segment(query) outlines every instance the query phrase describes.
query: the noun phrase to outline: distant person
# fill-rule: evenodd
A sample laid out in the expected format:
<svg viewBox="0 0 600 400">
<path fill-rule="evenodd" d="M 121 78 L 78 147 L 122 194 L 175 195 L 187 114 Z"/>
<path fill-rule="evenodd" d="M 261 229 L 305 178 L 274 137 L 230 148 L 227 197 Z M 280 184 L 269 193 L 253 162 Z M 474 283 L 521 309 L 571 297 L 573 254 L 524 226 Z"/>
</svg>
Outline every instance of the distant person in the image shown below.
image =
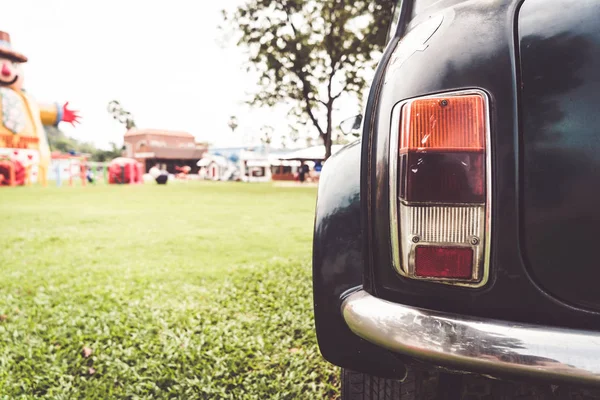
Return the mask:
<svg viewBox="0 0 600 400">
<path fill-rule="evenodd" d="M 154 166 L 150 168 L 149 173 L 152 177 L 152 178 L 156 179 L 161 173 L 160 168 L 159 170 L 158 165 L 154 165 Z"/>
<path fill-rule="evenodd" d="M 187 179 L 187 177 L 191 170 L 191 167 L 189 166 L 185 166 L 181 167 L 177 166 L 175 168 L 178 173 L 176 174 L 176 178 L 181 179 Z"/>
<path fill-rule="evenodd" d="M 159 169 L 158 165 L 154 165 L 149 171 L 149 174 L 154 178 L 158 185 L 159 184 L 166 184 L 168 180 L 168 174 L 167 172 L 160 169 Z"/>
<path fill-rule="evenodd" d="M 161 174 L 156 178 L 155 179 L 157 183 L 157 184 L 161 184 L 163 185 L 167 183 L 169 176 L 167 172 L 161 171 Z"/>
<path fill-rule="evenodd" d="M 315 164 L 315 165 L 312 176 L 313 176 L 313 181 L 317 181 L 319 180 L 323 165 L 321 161 L 317 161 Z"/>
<path fill-rule="evenodd" d="M 299 178 L 300 183 L 304 183 L 306 178 L 305 164 L 302 162 L 299 168 L 298 176 Z"/>
<path fill-rule="evenodd" d="M 302 171 L 304 175 L 304 179 L 306 180 L 310 180 L 311 178 L 310 169 L 308 165 L 307 164 L 303 164 L 301 167 Z"/>
<path fill-rule="evenodd" d="M 94 182 L 95 184 L 95 176 L 93 172 L 92 173 L 92 169 L 88 168 L 87 171 L 86 177 L 88 182 L 93 184 Z"/>
</svg>

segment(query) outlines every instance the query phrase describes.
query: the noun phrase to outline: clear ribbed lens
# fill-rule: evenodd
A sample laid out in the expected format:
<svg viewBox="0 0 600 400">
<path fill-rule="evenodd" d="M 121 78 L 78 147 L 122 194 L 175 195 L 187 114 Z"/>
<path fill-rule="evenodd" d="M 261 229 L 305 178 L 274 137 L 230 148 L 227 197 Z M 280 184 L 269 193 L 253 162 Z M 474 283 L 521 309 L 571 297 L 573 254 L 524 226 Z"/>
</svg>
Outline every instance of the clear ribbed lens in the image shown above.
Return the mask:
<svg viewBox="0 0 600 400">
<path fill-rule="evenodd" d="M 409 206 L 399 203 L 399 219 L 401 243 L 402 263 L 408 273 L 415 273 L 414 253 L 417 246 L 461 246 L 473 248 L 473 262 L 475 266 L 479 265 L 483 255 L 483 246 L 479 245 L 485 234 L 485 210 L 484 206 L 453 207 L 449 206 L 445 207 L 435 206 L 431 207 L 423 206 Z M 476 279 L 478 275 L 478 268 L 474 267 L 472 279 Z"/>
</svg>

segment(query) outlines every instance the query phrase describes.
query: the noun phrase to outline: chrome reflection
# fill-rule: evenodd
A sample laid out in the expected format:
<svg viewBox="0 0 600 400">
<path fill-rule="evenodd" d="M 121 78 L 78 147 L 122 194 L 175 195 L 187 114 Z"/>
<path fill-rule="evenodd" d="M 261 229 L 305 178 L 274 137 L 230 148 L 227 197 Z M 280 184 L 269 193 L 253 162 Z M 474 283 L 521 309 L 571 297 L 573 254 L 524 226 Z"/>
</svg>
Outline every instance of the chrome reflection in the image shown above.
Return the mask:
<svg viewBox="0 0 600 400">
<path fill-rule="evenodd" d="M 350 329 L 359 336 L 384 348 L 420 359 L 466 371 L 484 373 L 507 373 L 545 379 L 600 385 L 600 333 L 566 329 L 477 318 L 421 309 L 390 302 L 372 296 L 364 291 L 358 291 L 346 298 L 342 305 L 343 316 Z"/>
</svg>

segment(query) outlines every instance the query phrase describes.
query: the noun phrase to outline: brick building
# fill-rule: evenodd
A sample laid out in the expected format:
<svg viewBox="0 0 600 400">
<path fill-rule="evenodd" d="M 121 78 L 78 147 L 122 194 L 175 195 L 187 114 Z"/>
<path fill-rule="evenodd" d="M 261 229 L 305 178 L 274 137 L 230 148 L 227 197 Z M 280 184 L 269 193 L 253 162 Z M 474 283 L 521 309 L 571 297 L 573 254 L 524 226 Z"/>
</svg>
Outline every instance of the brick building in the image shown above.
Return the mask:
<svg viewBox="0 0 600 400">
<path fill-rule="evenodd" d="M 157 164 L 165 168 L 170 173 L 177 173 L 176 167 L 188 166 L 192 168 L 191 173 L 197 173 L 198 169 L 197 163 L 202 157 L 207 150 L 206 145 L 196 143 L 194 136 L 186 132 L 171 131 L 151 129 L 131 129 L 125 134 L 124 138 L 125 150 L 124 155 L 135 159 L 143 164 L 145 172 L 148 172 L 150 168 Z"/>
</svg>

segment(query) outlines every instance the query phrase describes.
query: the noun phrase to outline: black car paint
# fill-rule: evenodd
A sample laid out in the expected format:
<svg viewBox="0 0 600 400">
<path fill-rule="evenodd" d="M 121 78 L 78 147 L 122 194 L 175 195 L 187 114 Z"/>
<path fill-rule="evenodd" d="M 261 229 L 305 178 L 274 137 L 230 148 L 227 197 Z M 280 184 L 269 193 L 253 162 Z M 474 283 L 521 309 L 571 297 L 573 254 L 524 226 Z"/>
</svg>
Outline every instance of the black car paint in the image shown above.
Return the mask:
<svg viewBox="0 0 600 400">
<path fill-rule="evenodd" d="M 363 236 L 360 218 L 360 141 L 343 149 L 327 161 L 321 173 L 315 223 L 313 258 L 313 281 L 314 309 L 317 335 L 321 351 L 324 357 L 335 364 L 388 377 L 402 377 L 406 370 L 394 355 L 376 346 L 353 334 L 342 319 L 340 312 L 341 300 L 346 292 L 350 291 L 362 284 L 362 271 L 364 263 L 362 248 Z"/>
<path fill-rule="evenodd" d="M 352 182 L 344 182 L 348 194 L 360 186 L 360 200 L 354 195 L 352 204 L 328 205 L 330 225 L 327 229 L 344 229 L 361 219 L 360 236 L 363 251 L 359 255 L 356 250 L 358 233 L 349 229 L 337 236 L 332 232 L 326 235 L 318 227 L 324 224 L 323 215 L 318 212 L 324 198 L 336 201 L 328 192 L 336 186 L 335 179 L 330 179 L 320 190 L 316 221 L 314 279 L 316 325 L 320 348 L 326 359 L 339 366 L 380 375 L 393 375 L 393 359 L 385 358 L 391 367 L 375 370 L 367 342 L 359 341 L 348 330 L 340 314 L 340 297 L 343 292 L 361 285 L 371 294 L 390 301 L 437 310 L 490 318 L 586 329 L 600 329 L 600 314 L 575 305 L 580 303 L 572 298 L 569 304 L 553 296 L 535 281 L 536 277 L 523 256 L 524 225 L 528 214 L 519 207 L 527 204 L 523 189 L 524 153 L 520 125 L 527 123 L 519 106 L 521 81 L 517 19 L 523 2 L 519 0 L 477 1 L 441 0 L 418 14 L 412 21 L 401 21 L 396 39 L 391 42 L 373 83 L 366 110 L 362 141 L 361 172 Z M 485 90 L 491 98 L 492 160 L 492 215 L 490 281 L 479 290 L 410 280 L 398 275 L 392 268 L 389 226 L 388 153 L 391 110 L 395 104 L 406 99 L 431 94 L 473 88 Z M 440 14 L 445 16 L 441 26 L 427 43 L 427 48 L 415 53 L 405 61 L 400 68 L 386 75 L 386 65 L 399 37 L 420 23 Z M 526 0 L 527 7 L 550 10 L 548 18 L 562 19 L 565 14 L 578 11 L 560 6 L 560 0 L 534 0 Z M 323 169 L 334 178 L 336 165 L 348 165 L 359 162 L 354 148 L 338 155 L 336 162 Z M 404 1 L 403 19 L 412 14 L 410 1 Z M 557 68 L 568 68 L 570 59 L 557 59 Z M 331 279 L 333 267 L 341 280 Z M 339 263 L 343 258 L 347 261 L 344 266 Z"/>
<path fill-rule="evenodd" d="M 389 150 L 388 146 L 390 118 L 380 117 L 372 134 L 374 158 L 364 178 L 371 181 L 371 192 L 364 195 L 371 197 L 372 207 L 365 211 L 372 214 L 371 237 L 372 264 L 365 266 L 375 276 L 370 286 L 364 286 L 370 293 L 388 300 L 426 308 L 491 318 L 577 328 L 600 329 L 600 315 L 562 302 L 545 291 L 530 276 L 521 253 L 520 185 L 522 172 L 519 165 L 520 147 L 518 98 L 520 85 L 519 61 L 516 43 L 516 21 L 520 2 L 495 2 L 493 7 L 487 2 L 468 1 L 449 8 L 436 11 L 444 15 L 442 26 L 428 42 L 429 46 L 426 50 L 416 53 L 387 79 L 388 85 L 382 89 L 378 112 L 380 116 L 390 115 L 393 106 L 404 99 L 429 94 L 469 88 L 478 88 L 488 92 L 491 98 L 492 160 L 492 215 L 490 281 L 482 289 L 468 289 L 439 284 L 412 281 L 399 276 L 391 267 L 391 254 L 389 234 L 388 180 L 387 167 Z M 540 0 L 525 0 L 534 2 L 533 8 L 547 10 L 547 2 Z M 573 10 L 554 6 L 555 19 Z M 421 15 L 412 24 L 428 19 L 428 15 Z M 556 62 L 570 63 L 567 58 Z"/>
<path fill-rule="evenodd" d="M 320 179 L 317 202 L 313 243 L 313 294 L 316 332 L 320 350 L 325 359 L 336 365 L 356 371 L 375 374 L 384 377 L 402 377 L 405 373 L 404 365 L 399 360 L 398 356 L 382 349 L 354 335 L 347 326 L 340 312 L 341 303 L 346 294 L 358 289 L 369 282 L 368 270 L 363 267 L 369 263 L 365 258 L 370 256 L 365 228 L 369 223 L 369 214 L 362 211 L 367 208 L 368 200 L 360 193 L 365 193 L 370 182 L 363 179 L 365 160 L 370 159 L 370 142 L 364 140 L 353 143 L 329 159 L 323 168 Z M 390 41 L 376 70 L 373 82 L 370 88 L 364 115 L 373 117 L 363 117 L 363 139 L 373 137 L 364 133 L 370 131 L 375 120 L 374 112 L 385 73 L 386 66 L 399 39 L 406 28 L 412 12 L 412 2 L 402 1 L 400 15 L 395 34 Z M 351 169 L 356 172 L 342 182 L 337 177 L 338 164 L 341 170 Z M 344 259 L 347 252 L 356 255 L 346 263 L 330 263 L 331 258 Z M 352 203 L 346 203 L 342 200 L 347 197 L 353 198 Z M 326 279 L 327 276 L 333 276 L 334 272 L 339 279 Z M 325 207 L 333 211 L 327 214 L 321 210 Z M 334 183 L 328 184 L 330 174 Z"/>
<path fill-rule="evenodd" d="M 524 257 L 534 279 L 545 289 L 557 297 L 572 304 L 596 310 L 600 308 L 600 267 L 597 241 L 600 236 L 600 185 L 597 181 L 600 170 L 600 114 L 598 107 L 600 88 L 600 3 L 596 0 L 543 0 L 543 10 L 541 0 L 526 0 L 519 14 L 519 40 L 521 57 L 522 152 L 523 189 L 521 201 Z"/>
</svg>

